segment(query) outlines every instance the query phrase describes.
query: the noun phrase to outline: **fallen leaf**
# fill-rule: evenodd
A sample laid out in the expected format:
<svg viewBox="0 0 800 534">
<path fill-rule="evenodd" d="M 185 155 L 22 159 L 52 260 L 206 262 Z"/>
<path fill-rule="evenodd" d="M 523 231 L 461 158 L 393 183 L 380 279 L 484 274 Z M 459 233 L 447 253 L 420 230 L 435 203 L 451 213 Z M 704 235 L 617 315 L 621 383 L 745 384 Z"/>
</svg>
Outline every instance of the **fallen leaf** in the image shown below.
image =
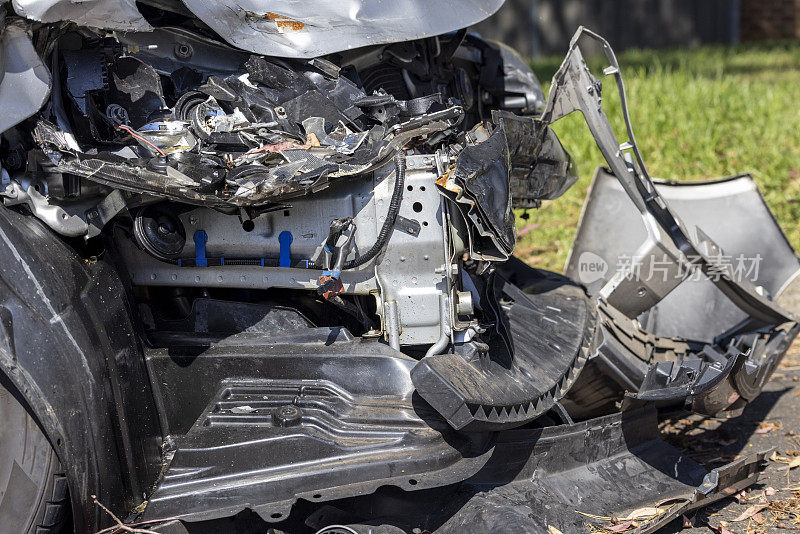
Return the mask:
<svg viewBox="0 0 800 534">
<path fill-rule="evenodd" d="M 674 497 L 670 497 L 672 498 L 667 498 L 660 501 L 655 504 L 655 507 L 661 508 L 665 508 L 666 503 L 671 505 L 666 507 L 668 509 L 672 507 L 672 505 L 678 504 L 682 504 L 688 502 L 687 498 Z"/>
<path fill-rule="evenodd" d="M 722 525 L 716 526 L 710 525 L 712 524 L 707 524 L 707 525 L 714 533 L 719 534 L 735 534 L 729 530 L 724 526 Z"/>
<path fill-rule="evenodd" d="M 605 516 L 601 516 L 588 513 L 577 510 L 575 510 L 575 512 L 584 516 L 594 519 L 598 520 L 611 521 L 612 519 L 611 517 Z"/>
<path fill-rule="evenodd" d="M 563 534 L 562 531 L 561 531 L 555 527 L 548 525 L 548 530 L 549 534 Z"/>
<path fill-rule="evenodd" d="M 776 453 L 778 452 L 774 450 L 772 454 L 768 459 L 775 462 L 788 462 L 790 458 L 780 456 Z"/>
<path fill-rule="evenodd" d="M 772 487 L 769 487 L 765 488 L 764 492 L 766 496 L 772 496 L 776 494 L 778 492 Z"/>
<path fill-rule="evenodd" d="M 628 520 L 615 525 L 603 527 L 608 531 L 611 532 L 624 532 L 630 528 L 633 524 L 633 521 Z"/>
<path fill-rule="evenodd" d="M 800 456 L 797 456 L 792 459 L 789 463 L 785 469 L 790 470 L 797 467 L 800 467 Z"/>
<path fill-rule="evenodd" d="M 621 521 L 651 519 L 660 515 L 664 513 L 667 509 L 655 507 L 645 507 L 634 510 L 628 516 L 620 518 Z"/>
<path fill-rule="evenodd" d="M 734 495 L 733 497 L 739 504 L 743 504 L 747 502 L 749 499 L 748 500 L 747 490 L 742 490 Z"/>
<path fill-rule="evenodd" d="M 755 434 L 765 434 L 770 432 L 780 427 L 776 424 L 771 422 L 762 422 L 757 426 L 759 427 L 755 430 Z"/>
<path fill-rule="evenodd" d="M 682 515 L 683 524 L 683 528 L 690 528 L 695 526 L 696 515 L 690 518 L 685 515 Z"/>
<path fill-rule="evenodd" d="M 740 522 L 752 517 L 761 511 L 769 506 L 768 504 L 757 504 L 749 507 L 741 514 L 736 518 L 731 521 L 735 522 Z"/>
</svg>

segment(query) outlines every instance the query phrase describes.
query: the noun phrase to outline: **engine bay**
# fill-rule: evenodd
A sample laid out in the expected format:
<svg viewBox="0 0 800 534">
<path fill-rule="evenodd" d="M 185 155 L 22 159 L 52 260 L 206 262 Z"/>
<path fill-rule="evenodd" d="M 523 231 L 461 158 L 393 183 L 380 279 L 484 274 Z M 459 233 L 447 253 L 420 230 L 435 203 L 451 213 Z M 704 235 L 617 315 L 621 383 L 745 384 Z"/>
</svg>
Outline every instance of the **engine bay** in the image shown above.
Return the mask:
<svg viewBox="0 0 800 534">
<path fill-rule="evenodd" d="M 315 298 L 358 335 L 383 338 L 395 348 L 441 344 L 482 330 L 478 291 L 468 272 L 481 273 L 489 262 L 509 258 L 516 240 L 512 207 L 535 207 L 544 199 L 558 196 L 576 180 L 570 158 L 550 130 L 533 117 L 542 110 L 543 96 L 534 75 L 514 52 L 460 31 L 440 37 L 338 54 L 335 59 L 289 60 L 247 54 L 181 28 L 164 28 L 148 33 L 68 32 L 51 42 L 54 91 L 48 116 L 38 117 L 28 133 L 20 127 L 5 135 L 6 205 L 25 204 L 53 230 L 66 237 L 90 239 L 104 230 L 111 235 L 134 285 L 147 287 L 283 290 L 289 300 Z M 293 290 L 311 294 L 288 298 Z"/>
</svg>

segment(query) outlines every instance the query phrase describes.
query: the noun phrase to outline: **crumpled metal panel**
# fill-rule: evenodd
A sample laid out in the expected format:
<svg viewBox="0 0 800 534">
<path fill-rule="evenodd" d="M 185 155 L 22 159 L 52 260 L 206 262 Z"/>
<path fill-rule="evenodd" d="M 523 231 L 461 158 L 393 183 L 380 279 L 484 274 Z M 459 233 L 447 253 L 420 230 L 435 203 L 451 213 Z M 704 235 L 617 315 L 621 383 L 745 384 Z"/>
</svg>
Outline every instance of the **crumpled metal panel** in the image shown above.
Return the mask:
<svg viewBox="0 0 800 534">
<path fill-rule="evenodd" d="M 268 2 L 261 0 L 183 0 L 187 7 L 199 18 L 231 44 L 258 54 L 286 57 L 309 58 L 365 46 L 410 40 L 435 36 L 469 26 L 487 18 L 500 8 L 505 0 L 392 0 L 318 0 L 314 2 L 299 2 L 295 0 L 276 0 Z"/>
<path fill-rule="evenodd" d="M 436 181 L 443 193 L 453 200 L 471 225 L 470 254 L 473 259 L 506 261 L 516 247 L 516 228 L 512 208 L 528 208 L 540 206 L 542 201 L 558 198 L 577 181 L 577 174 L 570 155 L 566 152 L 554 133 L 547 125 L 532 117 L 523 117 L 507 112 L 493 111 L 492 120 L 497 126 L 488 138 L 475 144 L 468 144 L 458 155 L 453 169 Z M 483 129 L 482 125 L 472 131 Z"/>
<path fill-rule="evenodd" d="M 134 0 L 93 0 L 77 2 L 66 0 L 13 0 L 12 4 L 16 13 L 27 18 L 48 23 L 63 21 L 72 21 L 79 25 L 118 30 L 150 31 L 153 29 L 136 8 Z"/>
</svg>

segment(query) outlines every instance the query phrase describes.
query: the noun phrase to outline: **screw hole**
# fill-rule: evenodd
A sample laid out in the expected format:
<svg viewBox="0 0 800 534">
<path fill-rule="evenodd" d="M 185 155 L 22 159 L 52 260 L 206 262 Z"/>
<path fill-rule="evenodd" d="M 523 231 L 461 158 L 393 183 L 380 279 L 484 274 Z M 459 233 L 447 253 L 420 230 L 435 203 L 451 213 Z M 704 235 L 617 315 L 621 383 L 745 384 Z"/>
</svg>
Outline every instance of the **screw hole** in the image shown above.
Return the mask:
<svg viewBox="0 0 800 534">
<path fill-rule="evenodd" d="M 412 208 L 414 212 L 418 213 L 422 211 L 423 209 L 423 205 L 419 202 L 415 202 L 412 204 Z"/>
<path fill-rule="evenodd" d="M 425 186 L 420 186 L 419 189 L 424 192 L 426 190 Z"/>
<path fill-rule="evenodd" d="M 288 210 L 284 210 L 283 212 L 283 216 L 286 217 L 290 216 L 290 211 Z"/>
<path fill-rule="evenodd" d="M 313 497 L 315 499 L 319 499 L 323 496 L 320 494 L 314 494 Z"/>
<path fill-rule="evenodd" d="M 413 187 L 412 185 L 408 185 L 407 188 L 408 191 L 413 191 Z"/>
<path fill-rule="evenodd" d="M 422 225 L 426 227 L 428 226 L 428 222 L 426 221 L 424 221 L 423 220 Z"/>
<path fill-rule="evenodd" d="M 249 219 L 242 222 L 242 227 L 245 232 L 252 232 L 255 227 L 255 223 L 251 220 Z"/>
<path fill-rule="evenodd" d="M 270 517 L 274 519 L 279 519 L 282 517 L 282 513 L 272 513 Z"/>
<path fill-rule="evenodd" d="M 418 481 L 415 479 L 410 479 L 409 482 L 410 485 L 417 485 Z"/>
</svg>

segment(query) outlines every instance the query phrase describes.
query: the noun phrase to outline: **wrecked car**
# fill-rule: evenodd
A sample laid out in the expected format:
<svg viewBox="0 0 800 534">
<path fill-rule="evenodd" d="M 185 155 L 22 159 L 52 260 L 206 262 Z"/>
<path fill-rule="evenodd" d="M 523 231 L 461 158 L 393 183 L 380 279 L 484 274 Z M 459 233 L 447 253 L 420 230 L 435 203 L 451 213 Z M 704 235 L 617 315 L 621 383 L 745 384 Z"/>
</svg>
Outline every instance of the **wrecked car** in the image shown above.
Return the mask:
<svg viewBox="0 0 800 534">
<path fill-rule="evenodd" d="M 758 395 L 798 332 L 797 317 L 777 303 L 794 285 L 800 264 L 748 175 L 688 186 L 652 180 L 635 142 L 619 66 L 608 42 L 579 28 L 546 99 L 535 75 L 518 53 L 463 29 L 493 14 L 503 1 L 297 2 L 129 0 L 13 0 L 2 5 L 0 280 L 0 530 L 17 533 L 95 532 L 124 523 L 154 532 L 398 533 L 580 532 L 593 518 L 668 502 L 638 529 L 650 533 L 677 516 L 754 483 L 764 460 L 763 451 L 709 471 L 658 437 L 658 410 L 682 405 L 702 414 L 734 413 Z M 596 173 L 565 275 L 529 267 L 513 256 L 516 239 L 514 208 L 532 209 L 560 196 L 578 180 L 574 161 L 549 125 L 575 110 L 582 114 L 609 166 Z M 602 109 L 603 79 L 618 89 L 627 128 L 621 141 Z M 586 66 L 581 47 L 588 39 L 605 51 L 608 66 L 597 78 Z M 741 256 L 761 261 L 756 274 L 730 260 Z"/>
</svg>

